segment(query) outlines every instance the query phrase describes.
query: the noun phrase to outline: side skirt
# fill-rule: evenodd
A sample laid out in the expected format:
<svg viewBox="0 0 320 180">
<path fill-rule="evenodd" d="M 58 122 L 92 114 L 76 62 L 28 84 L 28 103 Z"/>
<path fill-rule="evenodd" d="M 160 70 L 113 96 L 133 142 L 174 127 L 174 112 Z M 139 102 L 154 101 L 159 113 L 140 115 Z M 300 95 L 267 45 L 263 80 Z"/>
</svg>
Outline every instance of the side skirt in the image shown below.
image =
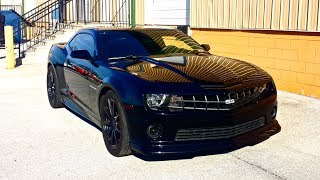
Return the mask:
<svg viewBox="0 0 320 180">
<path fill-rule="evenodd" d="M 101 130 L 101 122 L 88 113 L 89 112 L 79 105 L 78 104 L 75 100 L 68 95 L 62 92 L 62 101 L 64 105 L 65 105 L 67 109 L 76 115 L 80 118 L 88 123 L 93 126 L 100 130 Z"/>
</svg>

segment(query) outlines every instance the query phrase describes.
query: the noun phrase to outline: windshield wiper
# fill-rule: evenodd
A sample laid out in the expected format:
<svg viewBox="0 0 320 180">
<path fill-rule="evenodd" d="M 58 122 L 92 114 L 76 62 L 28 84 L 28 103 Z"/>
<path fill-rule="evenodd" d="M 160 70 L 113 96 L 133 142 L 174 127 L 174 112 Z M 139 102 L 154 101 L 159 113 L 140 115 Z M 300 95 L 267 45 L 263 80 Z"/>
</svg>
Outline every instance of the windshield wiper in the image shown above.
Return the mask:
<svg viewBox="0 0 320 180">
<path fill-rule="evenodd" d="M 128 55 L 129 56 L 117 57 L 108 58 L 108 60 L 129 60 L 138 61 L 144 56 L 140 56 Z"/>
</svg>

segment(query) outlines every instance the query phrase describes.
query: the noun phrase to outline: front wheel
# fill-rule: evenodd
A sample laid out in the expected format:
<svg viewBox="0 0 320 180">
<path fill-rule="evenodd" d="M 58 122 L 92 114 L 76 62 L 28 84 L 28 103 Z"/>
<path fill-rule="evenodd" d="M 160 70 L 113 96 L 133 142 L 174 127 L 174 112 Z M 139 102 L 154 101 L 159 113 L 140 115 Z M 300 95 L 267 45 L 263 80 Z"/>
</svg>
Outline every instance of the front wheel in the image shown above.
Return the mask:
<svg viewBox="0 0 320 180">
<path fill-rule="evenodd" d="M 107 149 L 113 156 L 119 157 L 129 155 L 131 154 L 131 150 L 129 144 L 129 134 L 125 114 L 120 101 L 116 95 L 113 91 L 109 91 L 101 97 L 100 104 L 101 125 L 101 129 L 103 136 L 104 141 Z"/>
<path fill-rule="evenodd" d="M 49 66 L 48 68 L 47 77 L 47 93 L 49 102 L 51 106 L 51 107 L 55 108 L 59 108 L 63 107 L 63 104 L 61 102 L 60 98 L 61 98 L 59 82 L 58 83 L 58 79 L 54 71 L 53 66 Z"/>
</svg>

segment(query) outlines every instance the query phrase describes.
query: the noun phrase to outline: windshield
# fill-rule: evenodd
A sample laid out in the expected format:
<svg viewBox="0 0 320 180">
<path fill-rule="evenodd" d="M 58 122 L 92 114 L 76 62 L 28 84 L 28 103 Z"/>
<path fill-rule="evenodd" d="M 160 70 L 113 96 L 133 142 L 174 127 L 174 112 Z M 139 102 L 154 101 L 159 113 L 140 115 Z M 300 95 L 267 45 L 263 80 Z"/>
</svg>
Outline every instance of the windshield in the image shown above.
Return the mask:
<svg viewBox="0 0 320 180">
<path fill-rule="evenodd" d="M 177 30 L 160 30 L 146 29 L 136 31 L 132 30 L 122 31 L 113 30 L 105 31 L 101 31 L 99 35 L 99 40 L 98 45 L 99 49 L 99 53 L 102 58 L 109 58 L 131 56 L 131 55 L 136 56 L 166 55 L 184 54 L 188 54 L 209 53 L 206 51 L 196 42 L 190 37 Z"/>
</svg>

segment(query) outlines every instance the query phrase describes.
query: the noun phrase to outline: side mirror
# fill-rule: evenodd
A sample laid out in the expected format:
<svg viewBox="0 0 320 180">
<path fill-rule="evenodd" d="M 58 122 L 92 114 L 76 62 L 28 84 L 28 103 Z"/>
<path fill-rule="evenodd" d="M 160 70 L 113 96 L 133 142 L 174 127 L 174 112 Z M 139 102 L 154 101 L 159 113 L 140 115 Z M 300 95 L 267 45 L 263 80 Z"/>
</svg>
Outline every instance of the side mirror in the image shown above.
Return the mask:
<svg viewBox="0 0 320 180">
<path fill-rule="evenodd" d="M 209 44 L 202 44 L 201 46 L 207 51 L 209 51 L 211 49 Z"/>
<path fill-rule="evenodd" d="M 87 50 L 76 50 L 72 51 L 70 55 L 72 58 L 83 59 L 90 61 L 94 61 L 92 60 L 94 59 Z"/>
</svg>

